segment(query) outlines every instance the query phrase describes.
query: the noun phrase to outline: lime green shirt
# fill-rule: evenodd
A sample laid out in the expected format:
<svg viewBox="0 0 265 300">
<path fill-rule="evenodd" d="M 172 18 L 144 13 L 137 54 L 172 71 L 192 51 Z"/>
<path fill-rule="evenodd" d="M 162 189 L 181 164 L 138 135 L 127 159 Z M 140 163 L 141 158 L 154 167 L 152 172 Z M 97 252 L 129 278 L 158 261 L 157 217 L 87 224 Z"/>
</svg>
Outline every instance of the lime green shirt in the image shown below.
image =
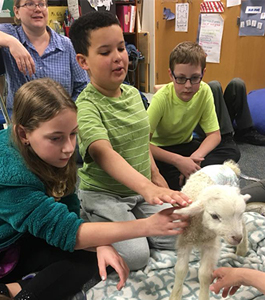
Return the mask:
<svg viewBox="0 0 265 300">
<path fill-rule="evenodd" d="M 191 142 L 193 132 L 198 123 L 206 133 L 210 133 L 219 129 L 219 125 L 215 110 L 214 99 L 210 87 L 205 82 L 201 82 L 198 92 L 194 95 L 190 101 L 185 102 L 178 98 L 175 92 L 173 83 L 171 82 L 160 89 L 153 97 L 150 105 L 147 111 L 148 113 L 151 131 L 153 135 L 151 142 L 157 146 L 169 146 Z"/>
<path fill-rule="evenodd" d="M 80 189 L 113 193 L 121 196 L 132 195 L 136 193 L 118 182 L 110 176 L 95 163 L 87 150 L 90 144 L 97 140 L 108 140 L 111 144 L 114 150 L 118 153 L 135 169 L 150 180 L 151 174 L 151 169 L 149 151 L 149 127 L 148 116 L 143 104 L 139 91 L 133 87 L 125 84 L 121 85 L 122 95 L 118 98 L 107 97 L 102 95 L 90 82 L 87 87 L 81 92 L 76 102 L 78 109 L 78 116 L 79 132 L 78 136 L 80 153 L 84 161 L 83 167 L 79 169 L 80 183 Z"/>
</svg>

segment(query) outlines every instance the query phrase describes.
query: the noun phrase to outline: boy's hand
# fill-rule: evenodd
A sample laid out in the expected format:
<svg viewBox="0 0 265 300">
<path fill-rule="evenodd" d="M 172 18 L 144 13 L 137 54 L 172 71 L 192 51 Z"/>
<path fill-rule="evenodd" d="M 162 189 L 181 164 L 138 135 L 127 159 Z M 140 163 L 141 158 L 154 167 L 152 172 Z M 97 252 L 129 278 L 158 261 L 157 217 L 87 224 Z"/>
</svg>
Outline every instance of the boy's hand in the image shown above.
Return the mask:
<svg viewBox="0 0 265 300">
<path fill-rule="evenodd" d="M 153 205 L 157 204 L 160 205 L 164 203 L 169 203 L 173 205 L 176 204 L 184 207 L 192 203 L 192 201 L 184 194 L 182 192 L 176 191 L 166 188 L 159 187 L 153 184 L 151 186 L 147 187 L 142 195 L 147 202 Z"/>
<path fill-rule="evenodd" d="M 204 157 L 201 156 L 195 152 L 189 157 L 196 163 L 196 164 L 200 166 L 202 161 L 204 161 Z"/>
<path fill-rule="evenodd" d="M 189 178 L 189 176 L 198 170 L 202 169 L 201 168 L 191 157 L 186 157 L 182 156 L 181 159 L 179 157 L 178 160 L 176 162 L 175 167 L 179 170 L 181 174 L 183 174 L 185 178 Z"/>
<path fill-rule="evenodd" d="M 147 230 L 147 236 L 157 236 L 174 235 L 181 234 L 183 231 L 189 224 L 188 222 L 189 216 L 185 215 L 179 215 L 173 212 L 178 208 L 174 207 L 173 207 L 162 210 L 154 215 L 153 215 L 146 219 L 145 218 Z"/>
<path fill-rule="evenodd" d="M 180 174 L 179 179 L 179 186 L 182 187 L 185 183 L 185 176 L 182 174 Z"/>
<path fill-rule="evenodd" d="M 120 279 L 119 283 L 117 285 L 117 289 L 120 290 L 124 287 L 126 281 L 129 275 L 129 269 L 127 265 L 123 259 L 118 253 L 111 245 L 106 245 L 108 246 L 103 246 L 97 247 L 97 255 L 98 261 L 99 273 L 102 279 L 102 280 L 106 280 L 107 276 L 106 267 L 110 265 L 111 266 L 113 267 L 118 274 Z"/>
</svg>

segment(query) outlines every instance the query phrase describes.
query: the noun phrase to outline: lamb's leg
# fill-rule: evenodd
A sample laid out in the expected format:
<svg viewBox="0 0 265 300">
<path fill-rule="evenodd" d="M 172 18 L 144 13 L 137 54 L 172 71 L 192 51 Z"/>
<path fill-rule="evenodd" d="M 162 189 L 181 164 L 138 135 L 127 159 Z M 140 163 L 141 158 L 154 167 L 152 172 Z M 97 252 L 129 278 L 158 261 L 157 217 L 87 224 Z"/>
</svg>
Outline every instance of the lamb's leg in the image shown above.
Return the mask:
<svg viewBox="0 0 265 300">
<path fill-rule="evenodd" d="M 171 293 L 170 298 L 169 300 L 182 300 L 183 283 L 186 277 L 188 272 L 189 260 L 190 253 L 193 247 L 189 246 L 185 246 L 183 247 L 178 247 L 177 256 L 177 262 L 175 266 L 175 280 L 173 289 Z"/>
<path fill-rule="evenodd" d="M 203 246 L 201 250 L 201 259 L 199 271 L 199 277 L 200 287 L 199 300 L 209 300 L 209 287 L 211 283 L 212 279 L 212 273 L 215 267 L 219 257 L 219 254 L 220 244 L 217 240 L 212 242 L 214 243 L 210 245 L 208 244 Z"/>
<path fill-rule="evenodd" d="M 248 236 L 247 231 L 244 220 L 243 222 L 243 238 L 241 242 L 237 247 L 236 252 L 237 255 L 242 256 L 244 257 L 246 254 L 248 250 Z"/>
</svg>

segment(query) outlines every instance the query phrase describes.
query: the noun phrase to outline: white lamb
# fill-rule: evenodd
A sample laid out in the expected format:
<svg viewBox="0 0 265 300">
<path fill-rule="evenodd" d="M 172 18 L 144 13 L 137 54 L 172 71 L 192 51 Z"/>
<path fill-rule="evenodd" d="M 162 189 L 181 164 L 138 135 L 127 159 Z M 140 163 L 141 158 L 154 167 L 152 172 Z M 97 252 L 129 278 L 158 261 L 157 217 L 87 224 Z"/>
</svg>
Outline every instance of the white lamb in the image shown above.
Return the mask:
<svg viewBox="0 0 265 300">
<path fill-rule="evenodd" d="M 226 242 L 232 245 L 238 245 L 236 254 L 244 256 L 247 251 L 247 243 L 246 232 L 242 217 L 246 206 L 245 202 L 250 198 L 250 195 L 241 195 L 238 186 L 238 178 L 240 171 L 237 164 L 232 161 L 228 161 L 221 165 L 207 166 L 190 176 L 182 190 L 194 202 L 188 207 L 177 210 L 177 213 L 191 215 L 190 224 L 183 234 L 178 237 L 177 244 L 177 262 L 175 268 L 175 281 L 170 300 L 182 300 L 183 283 L 188 272 L 189 257 L 193 247 L 199 248 L 201 255 L 200 267 L 198 276 L 200 284 L 200 289 L 199 300 L 209 300 L 209 289 L 212 279 L 211 275 L 215 267 L 219 257 L 220 247 L 220 237 L 224 238 Z"/>
</svg>

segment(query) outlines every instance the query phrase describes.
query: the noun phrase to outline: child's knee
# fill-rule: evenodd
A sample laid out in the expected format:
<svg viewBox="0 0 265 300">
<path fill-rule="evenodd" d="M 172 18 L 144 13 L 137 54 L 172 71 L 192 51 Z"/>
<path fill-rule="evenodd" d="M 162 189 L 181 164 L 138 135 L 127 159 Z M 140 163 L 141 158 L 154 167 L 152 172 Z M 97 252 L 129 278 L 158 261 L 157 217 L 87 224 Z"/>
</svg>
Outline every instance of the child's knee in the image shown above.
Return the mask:
<svg viewBox="0 0 265 300">
<path fill-rule="evenodd" d="M 150 251 L 148 243 L 146 238 L 137 238 L 139 239 L 134 239 L 126 241 L 119 242 L 112 245 L 115 247 L 115 248 L 123 258 L 127 264 L 130 270 L 138 270 L 145 267 L 147 264 L 150 257 Z"/>
<path fill-rule="evenodd" d="M 87 214 L 86 213 L 83 209 L 80 209 L 80 218 L 87 222 L 90 221 Z"/>
<path fill-rule="evenodd" d="M 219 92 L 223 93 L 222 92 L 222 88 L 220 82 L 216 80 L 212 80 L 214 81 L 210 81 L 208 84 L 210 87 L 213 93 L 213 94 Z"/>
<path fill-rule="evenodd" d="M 149 248 L 139 253 L 132 251 L 132 255 L 124 257 L 125 260 L 128 266 L 131 271 L 138 270 L 144 268 L 148 263 L 150 256 L 150 250 Z"/>
<path fill-rule="evenodd" d="M 245 82 L 240 78 L 234 78 L 230 81 L 229 85 L 231 85 L 238 89 L 244 89 L 245 91 Z"/>
<path fill-rule="evenodd" d="M 149 237 L 148 239 L 151 246 L 151 248 L 153 248 L 163 250 L 175 250 L 176 248 L 176 241 L 177 237 L 175 236 L 158 236 L 154 237 Z"/>
</svg>

